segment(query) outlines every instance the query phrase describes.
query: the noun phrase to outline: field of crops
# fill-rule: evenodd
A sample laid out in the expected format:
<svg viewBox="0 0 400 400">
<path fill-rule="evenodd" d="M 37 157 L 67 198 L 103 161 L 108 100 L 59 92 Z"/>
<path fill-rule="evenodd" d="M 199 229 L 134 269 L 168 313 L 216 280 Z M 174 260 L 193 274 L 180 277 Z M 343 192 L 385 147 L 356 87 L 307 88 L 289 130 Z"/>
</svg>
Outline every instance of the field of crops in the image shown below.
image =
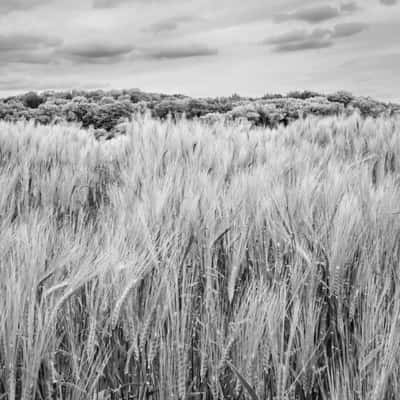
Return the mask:
<svg viewBox="0 0 400 400">
<path fill-rule="evenodd" d="M 37 126 L 27 123 L 0 123 L 0 398 L 5 400 L 56 399 L 74 400 L 139 399 L 301 399 L 368 400 L 400 399 L 400 120 L 381 118 L 374 120 L 351 117 L 310 118 L 273 130 L 236 124 L 206 125 L 198 121 L 157 121 L 145 116 L 133 119 L 126 134 L 108 141 L 97 141 L 90 133 L 69 125 Z"/>
</svg>

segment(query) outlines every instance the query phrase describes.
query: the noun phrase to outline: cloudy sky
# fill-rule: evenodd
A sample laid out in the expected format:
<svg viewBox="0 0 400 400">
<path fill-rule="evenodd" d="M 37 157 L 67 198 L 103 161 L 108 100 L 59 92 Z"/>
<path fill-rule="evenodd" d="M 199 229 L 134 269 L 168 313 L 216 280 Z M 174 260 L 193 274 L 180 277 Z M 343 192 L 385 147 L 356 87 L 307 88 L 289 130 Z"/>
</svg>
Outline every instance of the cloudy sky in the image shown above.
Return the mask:
<svg viewBox="0 0 400 400">
<path fill-rule="evenodd" d="M 327 92 L 343 89 L 362 95 L 370 95 L 380 99 L 400 101 L 400 0 L 183 0 L 0 0 L 0 96 L 32 90 L 82 88 L 139 88 L 145 91 L 186 94 L 196 96 L 215 96 L 236 93 L 252 96 L 303 89 Z"/>
</svg>

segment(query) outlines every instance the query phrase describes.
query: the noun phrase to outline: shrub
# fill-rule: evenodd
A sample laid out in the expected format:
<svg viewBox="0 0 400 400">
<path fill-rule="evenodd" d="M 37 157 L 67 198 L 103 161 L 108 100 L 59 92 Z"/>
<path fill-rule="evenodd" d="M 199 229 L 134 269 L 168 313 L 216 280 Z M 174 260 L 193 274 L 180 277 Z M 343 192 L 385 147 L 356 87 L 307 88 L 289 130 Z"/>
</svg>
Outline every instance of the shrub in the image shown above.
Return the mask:
<svg viewBox="0 0 400 400">
<path fill-rule="evenodd" d="M 262 98 L 263 99 L 279 99 L 283 98 L 283 95 L 282 94 L 278 94 L 269 93 L 265 94 Z"/>
<path fill-rule="evenodd" d="M 346 107 L 354 98 L 354 97 L 350 92 L 344 91 L 338 91 L 338 92 L 331 94 L 327 96 L 328 101 L 340 103 L 345 105 Z"/>
<path fill-rule="evenodd" d="M 350 105 L 359 110 L 362 116 L 367 117 L 365 116 L 370 116 L 376 118 L 381 115 L 385 112 L 386 108 L 384 104 L 376 101 L 369 97 L 358 97 L 351 101 Z"/>
<path fill-rule="evenodd" d="M 154 93 L 145 93 L 137 89 L 128 89 L 111 91 L 97 90 L 90 91 L 76 90 L 65 92 L 44 91 L 39 95 L 34 92 L 30 92 L 22 96 L 11 97 L 3 99 L 0 109 L 0 119 L 11 121 L 34 119 L 42 124 L 51 123 L 56 120 L 64 120 L 81 123 L 83 127 L 93 126 L 110 130 L 119 122 L 136 112 L 143 113 L 149 111 L 153 116 L 164 120 L 169 114 L 176 118 L 184 115 L 190 119 L 200 118 L 206 115 L 215 113 L 224 114 L 229 118 L 246 118 L 256 125 L 265 126 L 275 126 L 280 123 L 287 124 L 305 115 L 317 115 L 322 116 L 333 115 L 345 112 L 347 115 L 358 110 L 362 116 L 379 117 L 398 113 L 396 105 L 381 103 L 369 98 L 355 97 L 350 93 L 343 91 L 324 96 L 312 91 L 294 91 L 284 97 L 278 94 L 267 94 L 259 99 L 245 98 L 235 94 L 229 97 L 207 98 L 191 98 L 180 94 L 170 95 Z"/>
<path fill-rule="evenodd" d="M 35 92 L 30 92 L 23 96 L 23 102 L 26 107 L 34 109 L 39 107 L 44 101 L 42 97 L 40 96 Z"/>
<path fill-rule="evenodd" d="M 288 93 L 286 97 L 290 98 L 301 99 L 303 100 L 308 99 L 313 97 L 317 97 L 321 96 L 321 94 L 311 91 L 305 90 L 303 91 L 293 91 Z"/>
</svg>

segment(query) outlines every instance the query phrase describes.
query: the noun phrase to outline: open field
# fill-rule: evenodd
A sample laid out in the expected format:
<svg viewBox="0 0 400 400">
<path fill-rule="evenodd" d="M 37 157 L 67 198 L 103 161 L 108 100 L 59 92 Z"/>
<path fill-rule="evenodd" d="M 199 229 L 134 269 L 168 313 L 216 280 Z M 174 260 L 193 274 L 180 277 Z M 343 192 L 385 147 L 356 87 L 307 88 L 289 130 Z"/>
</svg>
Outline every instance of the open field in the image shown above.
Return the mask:
<svg viewBox="0 0 400 400">
<path fill-rule="evenodd" d="M 133 119 L 126 134 L 108 141 L 97 141 L 90 133 L 68 125 L 46 126 L 0 122 L 0 398 L 5 400 L 54 399 L 283 399 L 364 400 L 400 399 L 400 179 L 400 120 L 392 118 L 364 119 L 356 116 L 298 120 L 284 129 L 249 128 L 239 124 L 206 125 L 196 121 L 160 122 L 148 117 Z"/>
</svg>

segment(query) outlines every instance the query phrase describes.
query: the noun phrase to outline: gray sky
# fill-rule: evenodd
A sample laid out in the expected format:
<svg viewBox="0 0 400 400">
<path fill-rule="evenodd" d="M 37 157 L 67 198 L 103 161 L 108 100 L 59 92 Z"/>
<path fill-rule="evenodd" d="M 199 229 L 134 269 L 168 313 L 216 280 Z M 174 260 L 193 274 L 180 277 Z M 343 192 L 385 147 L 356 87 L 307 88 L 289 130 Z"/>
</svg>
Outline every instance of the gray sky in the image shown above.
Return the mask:
<svg viewBox="0 0 400 400">
<path fill-rule="evenodd" d="M 400 101 L 400 0 L 339 0 L 333 1 L 311 0 L 51 0 L 0 0 L 0 96 L 31 90 L 80 88 L 139 88 L 145 91 L 186 94 L 196 96 L 220 96 L 235 93 L 252 96 L 303 89 L 331 92 L 343 88 L 361 95 L 370 95 L 380 99 Z"/>
</svg>

